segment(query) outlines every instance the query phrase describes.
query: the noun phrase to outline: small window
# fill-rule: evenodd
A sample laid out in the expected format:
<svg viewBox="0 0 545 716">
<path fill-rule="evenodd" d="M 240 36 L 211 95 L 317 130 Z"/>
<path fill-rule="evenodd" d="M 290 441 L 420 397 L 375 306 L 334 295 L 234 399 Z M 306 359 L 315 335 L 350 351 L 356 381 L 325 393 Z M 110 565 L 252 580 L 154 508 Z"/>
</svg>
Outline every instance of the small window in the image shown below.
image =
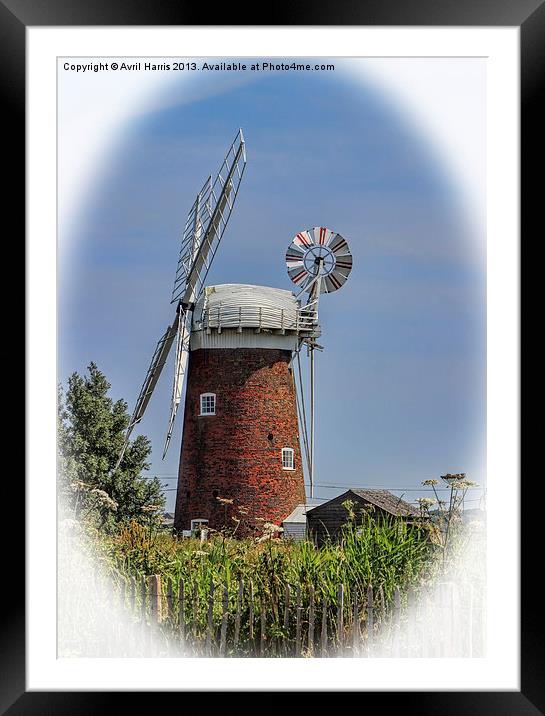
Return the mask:
<svg viewBox="0 0 545 716">
<path fill-rule="evenodd" d="M 216 395 L 212 393 L 206 393 L 200 395 L 200 415 L 215 415 L 216 401 Z"/>
<path fill-rule="evenodd" d="M 290 448 L 282 448 L 282 466 L 284 470 L 294 470 L 294 450 Z"/>
<path fill-rule="evenodd" d="M 192 537 L 196 537 L 201 539 L 201 541 L 207 538 L 208 534 L 208 519 L 203 519 L 200 518 L 196 519 L 191 519 L 191 528 L 190 532 Z"/>
<path fill-rule="evenodd" d="M 206 528 L 208 525 L 208 519 L 198 518 L 196 519 L 192 519 L 191 522 L 191 528 L 192 532 L 194 530 Z"/>
</svg>

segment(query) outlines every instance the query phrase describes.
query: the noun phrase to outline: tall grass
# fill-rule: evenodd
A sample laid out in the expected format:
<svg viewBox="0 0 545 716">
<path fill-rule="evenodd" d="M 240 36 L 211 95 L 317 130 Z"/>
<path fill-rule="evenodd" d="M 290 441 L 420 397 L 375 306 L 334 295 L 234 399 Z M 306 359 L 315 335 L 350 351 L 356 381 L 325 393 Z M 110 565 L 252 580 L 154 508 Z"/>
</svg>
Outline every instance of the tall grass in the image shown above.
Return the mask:
<svg viewBox="0 0 545 716">
<path fill-rule="evenodd" d="M 232 625 L 240 580 L 245 581 L 241 617 L 241 644 L 248 641 L 249 609 L 258 615 L 263 604 L 266 611 L 268 636 L 290 635 L 293 631 L 294 610 L 290 610 L 286 633 L 284 619 L 286 585 L 290 587 L 293 597 L 300 587 L 303 609 L 308 607 L 310 585 L 314 587 L 316 609 L 326 602 L 331 610 L 330 621 L 334 626 L 339 584 L 343 585 L 347 606 L 355 599 L 365 603 L 368 587 L 372 586 L 384 611 L 389 606 L 396 586 L 402 590 L 432 577 L 437 565 L 437 549 L 425 525 L 409 524 L 394 519 L 378 521 L 364 514 L 358 522 L 352 521 L 345 525 L 338 542 L 329 541 L 319 548 L 311 541 L 295 542 L 273 539 L 258 543 L 252 539 L 236 540 L 219 534 L 202 543 L 196 539 L 181 539 L 131 523 L 121 529 L 117 536 L 97 535 L 96 543 L 101 561 L 121 579 L 159 574 L 164 584 L 170 579 L 174 595 L 178 593 L 180 581 L 184 580 L 186 598 L 184 619 L 193 624 L 197 615 L 197 630 L 206 630 L 209 594 L 213 584 L 218 595 L 226 586 L 228 593 L 230 621 Z M 221 621 L 221 598 L 215 601 L 213 617 L 218 626 Z M 377 606 L 376 617 L 382 608 Z"/>
</svg>

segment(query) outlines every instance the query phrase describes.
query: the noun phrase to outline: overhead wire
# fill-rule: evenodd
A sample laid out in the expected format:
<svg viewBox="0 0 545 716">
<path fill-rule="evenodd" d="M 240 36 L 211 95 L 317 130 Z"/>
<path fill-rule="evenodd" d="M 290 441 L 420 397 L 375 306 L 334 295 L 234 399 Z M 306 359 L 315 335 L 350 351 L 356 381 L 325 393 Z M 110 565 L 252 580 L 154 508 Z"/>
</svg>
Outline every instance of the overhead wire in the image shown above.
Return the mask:
<svg viewBox="0 0 545 716">
<path fill-rule="evenodd" d="M 418 488 L 410 488 L 402 486 L 376 485 L 365 485 L 365 487 L 355 484 L 332 484 L 318 483 L 314 486 L 329 489 L 384 489 L 397 491 L 414 492 L 424 492 L 428 491 L 433 492 L 434 488 L 425 486 Z M 173 480 L 178 479 L 178 475 L 165 476 L 157 475 L 155 476 L 142 476 L 143 478 L 148 480 L 159 479 L 159 481 L 166 480 Z M 448 487 L 438 487 L 436 486 L 435 491 L 449 491 L 452 489 Z M 486 491 L 486 487 L 475 486 L 470 488 L 472 491 L 479 490 Z M 304 484 L 308 486 L 308 482 Z"/>
</svg>

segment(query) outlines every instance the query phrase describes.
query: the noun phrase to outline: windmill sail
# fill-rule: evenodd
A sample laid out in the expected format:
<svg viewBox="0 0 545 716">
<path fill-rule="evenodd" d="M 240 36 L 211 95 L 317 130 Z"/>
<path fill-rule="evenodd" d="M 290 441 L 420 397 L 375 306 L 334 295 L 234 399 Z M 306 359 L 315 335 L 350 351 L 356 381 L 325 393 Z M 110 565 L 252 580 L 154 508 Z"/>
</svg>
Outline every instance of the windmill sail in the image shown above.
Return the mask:
<svg viewBox="0 0 545 716">
<path fill-rule="evenodd" d="M 184 306 L 197 300 L 204 286 L 207 274 L 224 232 L 232 211 L 246 164 L 245 142 L 241 129 L 229 149 L 214 182 L 210 177 L 205 183 L 198 195 L 190 211 L 184 231 L 171 302 L 181 301 Z M 196 241 L 197 232 L 200 238 Z"/>
<path fill-rule="evenodd" d="M 176 275 L 172 294 L 171 303 L 178 301 L 187 283 L 187 279 L 199 247 L 202 236 L 203 229 L 203 225 L 208 222 L 209 216 L 208 210 L 209 206 L 207 202 L 211 194 L 212 184 L 211 177 L 208 177 L 198 194 L 196 199 L 189 212 L 183 234 L 180 252 L 176 271 Z"/>
<path fill-rule="evenodd" d="M 178 318 L 167 329 L 158 342 L 155 350 L 143 384 L 136 402 L 136 405 L 125 433 L 125 440 L 119 457 L 115 467 L 117 468 L 121 462 L 127 446 L 131 432 L 135 426 L 142 418 L 149 402 L 167 359 L 172 345 L 177 332 Z"/>
<path fill-rule="evenodd" d="M 179 302 L 179 318 L 177 328 L 177 344 L 171 409 L 163 455 L 163 460 L 168 449 L 183 388 L 183 383 L 187 367 L 192 317 L 192 307 L 203 291 L 206 277 L 230 217 L 243 175 L 246 162 L 245 143 L 241 129 L 228 150 L 226 156 L 214 181 L 209 177 L 200 191 L 189 213 L 183 235 L 171 302 Z"/>
<path fill-rule="evenodd" d="M 180 308 L 178 319 L 176 352 L 171 411 L 163 454 L 163 460 L 169 448 L 175 420 L 183 389 L 183 383 L 187 367 L 189 352 L 189 344 L 191 325 L 192 312 L 188 311 L 187 312 Z"/>
</svg>

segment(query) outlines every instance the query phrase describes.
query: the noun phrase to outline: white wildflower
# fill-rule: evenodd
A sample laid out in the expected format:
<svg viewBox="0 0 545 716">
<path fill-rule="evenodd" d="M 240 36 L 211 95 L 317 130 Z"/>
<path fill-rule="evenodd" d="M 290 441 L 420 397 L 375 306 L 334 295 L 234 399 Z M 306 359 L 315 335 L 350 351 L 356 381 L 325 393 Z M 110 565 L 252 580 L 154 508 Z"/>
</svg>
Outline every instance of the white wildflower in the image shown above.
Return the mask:
<svg viewBox="0 0 545 716">
<path fill-rule="evenodd" d="M 450 485 L 453 490 L 460 490 L 465 489 L 476 486 L 478 484 L 477 483 L 467 480 L 454 480 Z"/>
<path fill-rule="evenodd" d="M 418 498 L 417 501 L 420 507 L 425 510 L 429 509 L 432 505 L 436 503 L 436 499 L 423 497 L 422 498 Z"/>
<path fill-rule="evenodd" d="M 118 506 L 115 500 L 114 500 L 104 491 L 100 489 L 96 488 L 91 490 L 91 493 L 97 497 L 100 504 L 112 510 L 112 511 L 116 511 Z"/>
<path fill-rule="evenodd" d="M 157 511 L 161 509 L 161 505 L 155 505 L 151 504 L 153 505 L 145 505 L 141 507 L 141 512 L 149 513 Z"/>
<path fill-rule="evenodd" d="M 80 480 L 76 480 L 70 483 L 71 488 L 77 491 L 88 491 L 92 490 L 91 485 Z"/>
<path fill-rule="evenodd" d="M 284 529 L 281 527 L 269 522 L 265 522 L 263 526 L 264 530 L 271 533 L 278 532 L 284 532 Z"/>
</svg>

